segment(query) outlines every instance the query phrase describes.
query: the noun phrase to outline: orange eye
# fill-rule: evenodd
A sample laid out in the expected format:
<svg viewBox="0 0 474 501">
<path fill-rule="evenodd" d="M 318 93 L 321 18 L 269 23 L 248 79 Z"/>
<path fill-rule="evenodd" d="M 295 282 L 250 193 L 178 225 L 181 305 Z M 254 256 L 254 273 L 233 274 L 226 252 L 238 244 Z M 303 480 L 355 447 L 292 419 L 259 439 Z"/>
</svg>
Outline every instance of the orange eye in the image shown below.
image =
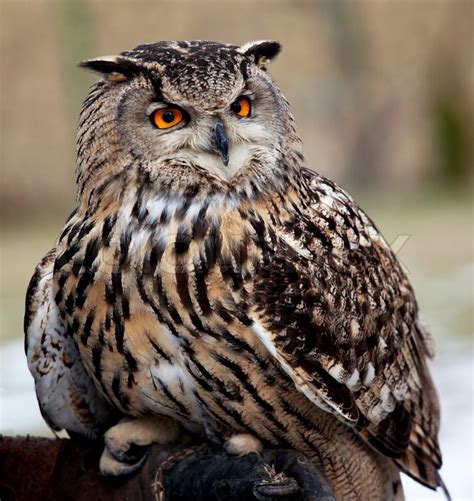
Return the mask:
<svg viewBox="0 0 474 501">
<path fill-rule="evenodd" d="M 173 107 L 167 107 L 158 109 L 153 113 L 152 117 L 152 121 L 157 128 L 162 129 L 166 129 L 174 126 L 180 123 L 184 118 L 183 113 L 179 108 Z"/>
<path fill-rule="evenodd" d="M 231 108 L 234 113 L 241 117 L 249 117 L 251 112 L 251 103 L 249 98 L 245 96 L 240 96 L 231 106 Z"/>
</svg>

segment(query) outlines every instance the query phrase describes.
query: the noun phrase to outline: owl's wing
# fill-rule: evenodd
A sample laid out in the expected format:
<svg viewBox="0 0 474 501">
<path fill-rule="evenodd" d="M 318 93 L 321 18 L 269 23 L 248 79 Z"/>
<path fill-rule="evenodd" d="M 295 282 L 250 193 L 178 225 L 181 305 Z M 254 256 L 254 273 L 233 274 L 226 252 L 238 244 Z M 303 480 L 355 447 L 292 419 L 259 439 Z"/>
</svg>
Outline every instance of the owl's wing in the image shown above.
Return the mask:
<svg viewBox="0 0 474 501">
<path fill-rule="evenodd" d="M 50 427 L 57 432 L 63 428 L 71 434 L 77 434 L 94 439 L 109 419 L 110 411 L 107 405 L 99 395 L 84 369 L 80 356 L 72 338 L 63 325 L 54 297 L 53 288 L 53 273 L 54 263 L 58 253 L 57 248 L 53 248 L 43 259 L 36 268 L 27 290 L 24 325 L 25 335 L 25 349 L 29 369 L 34 378 L 36 394 L 42 415 Z"/>
<path fill-rule="evenodd" d="M 302 393 L 315 404 L 350 425 L 368 443 L 385 455 L 392 458 L 409 474 L 430 487 L 440 485 L 437 471 L 442 464 L 437 440 L 439 421 L 438 401 L 426 364 L 430 343 L 428 334 L 421 328 L 413 291 L 395 255 L 369 219 L 347 195 L 333 183 L 309 171 L 303 171 L 310 189 L 311 203 L 301 214 L 297 222 L 278 227 L 275 235 L 267 235 L 263 261 L 255 285 L 255 304 L 253 314 L 255 332 Z"/>
</svg>

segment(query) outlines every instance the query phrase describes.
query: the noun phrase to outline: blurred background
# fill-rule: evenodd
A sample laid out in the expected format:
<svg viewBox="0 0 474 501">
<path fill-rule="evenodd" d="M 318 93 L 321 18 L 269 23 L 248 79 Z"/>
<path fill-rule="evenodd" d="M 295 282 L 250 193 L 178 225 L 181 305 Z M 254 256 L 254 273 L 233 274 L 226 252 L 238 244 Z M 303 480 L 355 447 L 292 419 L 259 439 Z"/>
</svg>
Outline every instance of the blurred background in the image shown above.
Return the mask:
<svg viewBox="0 0 474 501">
<path fill-rule="evenodd" d="M 142 43 L 168 39 L 207 39 L 240 44 L 253 39 L 277 39 L 284 50 L 269 70 L 291 103 L 304 142 L 307 166 L 329 176 L 351 192 L 379 226 L 405 266 L 418 295 L 420 306 L 439 346 L 433 372 L 441 394 L 443 417 L 441 443 L 446 463 L 442 473 L 454 499 L 473 499 L 473 448 L 473 250 L 472 207 L 474 104 L 474 3 L 468 0 L 316 1 L 292 0 L 212 1 L 0 0 L 1 80 L 1 181 L 0 185 L 1 229 L 0 434 L 49 434 L 38 412 L 22 346 L 22 324 L 24 293 L 35 264 L 51 248 L 74 204 L 75 129 L 80 106 L 96 76 L 75 67 L 81 59 L 117 53 Z M 441 495 L 406 481 L 407 499 L 442 499 Z"/>
</svg>

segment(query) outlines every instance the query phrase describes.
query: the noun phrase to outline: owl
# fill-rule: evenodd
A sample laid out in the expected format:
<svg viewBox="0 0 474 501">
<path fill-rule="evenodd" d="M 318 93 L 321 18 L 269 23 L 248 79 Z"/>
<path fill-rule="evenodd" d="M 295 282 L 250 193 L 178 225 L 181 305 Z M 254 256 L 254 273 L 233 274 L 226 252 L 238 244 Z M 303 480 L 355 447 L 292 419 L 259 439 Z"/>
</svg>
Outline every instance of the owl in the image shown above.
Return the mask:
<svg viewBox="0 0 474 501">
<path fill-rule="evenodd" d="M 438 442 L 439 404 L 426 361 L 433 355 L 432 339 L 422 323 L 412 287 L 392 250 L 374 225 L 353 199 L 332 181 L 305 167 L 301 144 L 288 103 L 266 70 L 269 62 L 281 51 L 276 41 L 254 41 L 241 46 L 203 41 L 147 43 L 117 56 L 86 60 L 80 65 L 102 74 L 82 106 L 77 138 L 77 204 L 54 247 L 37 266 L 27 292 L 25 320 L 26 352 L 41 410 L 50 428 L 106 442 L 99 466 L 103 474 L 120 475 L 135 471 L 145 461 L 147 446 L 175 442 L 185 431 L 222 444 L 229 455 L 259 452 L 264 445 L 300 450 L 322 471 L 338 499 L 403 499 L 400 471 L 433 489 L 443 485 L 438 472 L 442 462 Z"/>
</svg>

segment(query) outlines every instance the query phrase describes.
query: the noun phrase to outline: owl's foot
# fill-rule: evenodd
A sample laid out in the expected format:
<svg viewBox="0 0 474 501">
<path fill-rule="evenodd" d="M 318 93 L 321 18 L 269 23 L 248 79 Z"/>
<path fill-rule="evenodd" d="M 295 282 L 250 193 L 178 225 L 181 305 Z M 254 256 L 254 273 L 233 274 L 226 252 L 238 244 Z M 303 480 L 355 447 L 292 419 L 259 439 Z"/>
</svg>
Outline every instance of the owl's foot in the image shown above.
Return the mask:
<svg viewBox="0 0 474 501">
<path fill-rule="evenodd" d="M 164 416 L 146 416 L 141 418 L 124 418 L 117 424 L 109 429 L 104 435 L 105 447 L 100 460 L 100 472 L 106 476 L 113 476 L 126 475 L 140 469 L 146 459 L 148 447 L 153 443 L 168 444 L 176 442 L 179 436 L 179 426 L 177 422 Z"/>
<path fill-rule="evenodd" d="M 147 457 L 147 452 L 145 451 L 143 456 L 136 462 L 129 463 L 120 461 L 115 458 L 109 451 L 108 447 L 105 447 L 100 459 L 100 463 L 99 463 L 101 474 L 105 476 L 117 476 L 128 475 L 133 473 L 141 468 Z"/>
<path fill-rule="evenodd" d="M 224 443 L 224 449 L 229 455 L 240 456 L 246 455 L 252 453 L 260 453 L 263 448 L 263 444 L 258 438 L 251 434 L 245 433 L 235 434 Z"/>
</svg>

